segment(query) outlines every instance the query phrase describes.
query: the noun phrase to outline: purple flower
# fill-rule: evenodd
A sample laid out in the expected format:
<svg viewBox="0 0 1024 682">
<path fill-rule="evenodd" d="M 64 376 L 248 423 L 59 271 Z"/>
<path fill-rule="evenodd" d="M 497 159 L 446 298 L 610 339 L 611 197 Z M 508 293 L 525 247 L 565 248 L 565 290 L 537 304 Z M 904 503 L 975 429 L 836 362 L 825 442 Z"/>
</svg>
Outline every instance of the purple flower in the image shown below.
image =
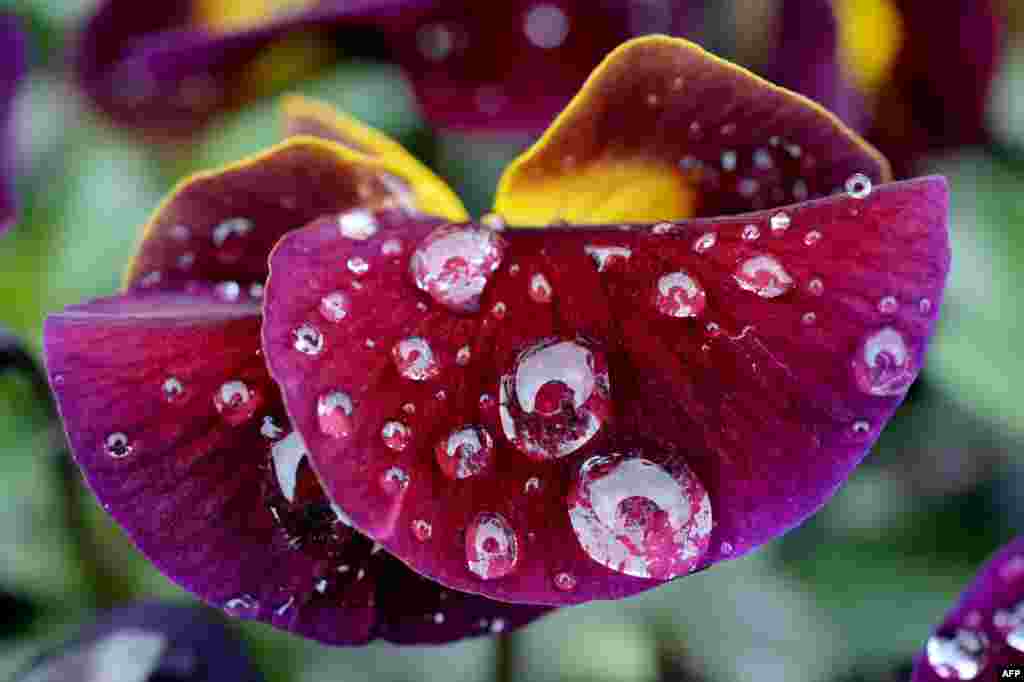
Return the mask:
<svg viewBox="0 0 1024 682">
<path fill-rule="evenodd" d="M 12 144 L 12 131 L 8 130 L 13 111 L 14 99 L 17 88 L 24 74 L 26 57 L 24 36 L 16 19 L 12 16 L 0 12 L 0 235 L 10 229 L 16 220 L 17 204 L 11 180 L 14 164 Z"/>
<path fill-rule="evenodd" d="M 1007 669 L 1021 670 L 1024 666 L 1024 536 L 1020 536 L 1001 548 L 983 566 L 975 579 L 930 638 L 915 663 L 913 682 L 938 682 L 942 680 L 976 680 L 980 682 L 1014 678 L 1002 672 Z"/>
<path fill-rule="evenodd" d="M 821 107 L 678 39 L 656 36 L 629 42 L 612 52 L 539 142 L 510 166 L 499 184 L 495 212 L 473 223 L 445 184 L 385 137 L 323 107 L 295 98 L 285 107 L 292 138 L 259 155 L 186 181 L 155 211 L 120 296 L 73 307 L 48 319 L 45 335 L 47 366 L 72 448 L 95 494 L 141 549 L 170 577 L 209 602 L 325 642 L 437 641 L 524 624 L 550 606 L 626 596 L 747 552 L 800 523 L 824 503 L 863 457 L 919 372 L 938 312 L 949 262 L 946 184 L 937 176 L 892 184 L 886 160 Z"/>
</svg>

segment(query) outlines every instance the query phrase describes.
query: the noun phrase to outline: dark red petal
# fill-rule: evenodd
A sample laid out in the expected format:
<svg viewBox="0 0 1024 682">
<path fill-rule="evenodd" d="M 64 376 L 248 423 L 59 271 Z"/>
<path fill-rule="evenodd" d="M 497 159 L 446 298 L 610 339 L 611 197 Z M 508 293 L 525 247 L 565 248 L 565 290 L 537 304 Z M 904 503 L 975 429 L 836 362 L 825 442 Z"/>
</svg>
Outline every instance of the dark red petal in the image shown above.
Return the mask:
<svg viewBox="0 0 1024 682">
<path fill-rule="evenodd" d="M 497 604 L 471 595 L 454 595 L 422 580 L 385 552 L 375 552 L 370 541 L 344 524 L 323 493 L 303 454 L 301 439 L 291 431 L 277 389 L 265 369 L 259 346 L 259 308 L 250 304 L 224 304 L 207 295 L 137 292 L 73 307 L 47 320 L 44 343 L 51 382 L 75 457 L 101 504 L 125 529 L 132 540 L 172 581 L 235 616 L 256 619 L 328 644 L 358 644 L 379 637 L 405 642 L 447 641 L 485 632 L 477 623 L 481 614 L 506 621 L 511 627 L 530 621 L 545 610 Z M 389 594 L 395 589 L 409 600 L 397 605 Z M 438 611 L 450 614 L 443 623 L 434 620 Z"/>
<path fill-rule="evenodd" d="M 946 182 L 926 178 L 756 214 L 653 226 L 503 230 L 497 248 L 472 226 L 457 244 L 462 260 L 421 253 L 410 268 L 411 249 L 450 238 L 452 228 L 432 234 L 439 221 L 380 213 L 378 234 L 363 243 L 342 240 L 325 220 L 285 237 L 271 256 L 263 333 L 268 362 L 330 497 L 344 501 L 353 522 L 418 571 L 447 585 L 508 601 L 559 604 L 620 597 L 657 585 L 656 579 L 738 556 L 793 527 L 822 505 L 867 451 L 915 378 L 934 326 L 948 265 Z M 672 521 L 637 495 L 615 508 L 627 524 L 647 522 L 646 546 L 627 554 L 626 576 L 591 559 L 579 540 L 601 517 L 602 481 L 612 474 L 647 482 L 696 508 L 708 494 L 715 528 L 708 538 L 697 513 L 688 529 L 692 550 L 673 556 Z M 317 354 L 302 353 L 295 333 L 309 324 L 323 337 Z M 321 299 L 339 292 L 347 298 L 346 317 L 327 320 Z M 394 360 L 391 350 L 399 343 L 418 349 L 416 373 Z M 488 284 L 473 307 L 463 305 L 478 276 Z M 341 265 L 356 257 L 366 262 L 365 272 L 353 273 Z M 395 447 L 390 422 L 400 422 L 403 447 Z M 405 244 L 400 254 L 382 249 L 393 238 Z M 612 452 L 626 455 L 611 462 L 591 459 Z M 482 528 L 482 546 L 466 540 Z"/>
<path fill-rule="evenodd" d="M 17 20 L 12 16 L 0 13 L 0 236 L 14 224 L 17 211 L 17 204 L 13 186 L 14 160 L 11 144 L 13 132 L 10 128 L 16 90 L 24 74 L 26 63 L 26 50 L 24 37 Z"/>
<path fill-rule="evenodd" d="M 996 552 L 983 566 L 956 606 L 936 629 L 915 661 L 913 682 L 937 682 L 950 679 L 972 679 L 980 681 L 1015 679 L 1001 673 L 1007 668 L 1019 670 L 1024 668 L 1024 536 L 1019 536 Z"/>
</svg>

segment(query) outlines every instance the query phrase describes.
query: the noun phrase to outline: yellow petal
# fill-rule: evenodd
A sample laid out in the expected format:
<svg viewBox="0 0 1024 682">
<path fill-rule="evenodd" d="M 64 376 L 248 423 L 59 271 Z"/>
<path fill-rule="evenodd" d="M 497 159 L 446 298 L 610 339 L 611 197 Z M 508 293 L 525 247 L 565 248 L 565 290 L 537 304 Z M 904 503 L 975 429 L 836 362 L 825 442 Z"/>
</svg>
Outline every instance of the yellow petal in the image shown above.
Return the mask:
<svg viewBox="0 0 1024 682">
<path fill-rule="evenodd" d="M 904 31 L 902 16 L 891 0 L 837 0 L 834 4 L 839 26 L 840 53 L 845 73 L 850 74 L 862 92 L 873 93 L 889 78 L 903 41 Z"/>
</svg>

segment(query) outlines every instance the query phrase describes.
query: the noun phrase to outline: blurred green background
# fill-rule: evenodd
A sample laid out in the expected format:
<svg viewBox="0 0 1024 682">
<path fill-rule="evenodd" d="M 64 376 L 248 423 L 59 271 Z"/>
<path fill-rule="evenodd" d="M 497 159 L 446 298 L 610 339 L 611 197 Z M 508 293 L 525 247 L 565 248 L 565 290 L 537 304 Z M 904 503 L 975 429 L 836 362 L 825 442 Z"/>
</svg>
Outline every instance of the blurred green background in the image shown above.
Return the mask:
<svg viewBox="0 0 1024 682">
<path fill-rule="evenodd" d="M 909 660 L 988 554 L 1024 528 L 1024 401 L 1015 390 L 1024 385 L 1024 85 L 1024 34 L 1018 24 L 1008 40 L 1004 67 L 989 106 L 994 143 L 929 161 L 926 169 L 948 175 L 953 185 L 954 269 L 939 333 L 920 381 L 872 454 L 824 510 L 800 528 L 744 558 L 631 599 L 562 610 L 509 638 L 516 679 L 626 682 L 683 679 L 783 681 L 880 680 Z M 44 315 L 86 297 L 113 293 L 145 218 L 171 186 L 187 172 L 232 160 L 278 139 L 277 116 L 272 99 L 242 110 L 172 158 L 105 127 L 86 110 L 66 80 L 64 56 L 75 26 L 90 3 L 83 0 L 1 1 L 23 17 L 32 32 L 32 72 L 19 97 L 15 126 L 24 216 L 13 233 L 0 242 L 0 322 L 15 331 L 38 357 Z M 191 600 L 142 559 L 96 505 L 52 443 L 60 437 L 30 379 L 13 372 L 0 375 L 0 585 L 4 610 L 0 635 L 0 679 L 5 679 L 41 649 L 63 638 L 97 606 L 149 596 Z M 417 116 L 407 87 L 394 67 L 351 61 L 294 89 L 322 97 L 400 139 L 453 184 L 476 215 L 487 208 L 500 170 L 529 140 L 483 140 L 432 133 Z M 496 661 L 496 642 L 485 638 L 438 648 L 399 648 L 384 644 L 351 650 L 323 648 L 256 623 L 236 626 L 269 680 L 493 680 Z"/>
</svg>

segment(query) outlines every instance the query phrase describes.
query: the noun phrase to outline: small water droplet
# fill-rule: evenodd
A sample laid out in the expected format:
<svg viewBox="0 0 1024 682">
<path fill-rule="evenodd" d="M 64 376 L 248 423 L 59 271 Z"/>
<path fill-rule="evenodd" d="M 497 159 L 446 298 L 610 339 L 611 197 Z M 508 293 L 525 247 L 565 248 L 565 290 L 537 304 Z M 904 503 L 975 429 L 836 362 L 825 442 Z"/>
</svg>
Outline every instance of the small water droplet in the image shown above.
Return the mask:
<svg viewBox="0 0 1024 682">
<path fill-rule="evenodd" d="M 632 254 L 631 249 L 623 247 L 607 246 L 598 246 L 586 245 L 584 248 L 585 252 L 593 259 L 597 266 L 598 272 L 603 272 L 616 262 L 623 262 L 628 261 Z"/>
<path fill-rule="evenodd" d="M 472 355 L 470 347 L 467 345 L 459 348 L 456 354 L 456 363 L 460 366 L 466 366 L 471 362 Z"/>
<path fill-rule="evenodd" d="M 526 13 L 523 26 L 524 32 L 529 41 L 535 46 L 542 49 L 551 49 L 556 48 L 563 44 L 569 31 L 570 25 L 568 17 L 562 9 L 554 5 L 545 3 L 536 4 Z"/>
<path fill-rule="evenodd" d="M 720 129 L 720 133 L 724 136 L 730 136 L 736 133 L 737 128 L 737 124 L 733 123 L 727 123 L 722 125 Z"/>
<path fill-rule="evenodd" d="M 427 521 L 420 519 L 416 519 L 411 524 L 411 529 L 415 538 L 421 542 L 427 542 L 432 536 L 432 525 Z"/>
<path fill-rule="evenodd" d="M 793 279 L 778 260 L 770 255 L 762 254 L 743 261 L 733 275 L 734 279 L 744 290 L 752 292 L 763 298 L 776 298 L 786 293 L 792 287 Z"/>
<path fill-rule="evenodd" d="M 222 222 L 215 227 L 212 232 L 212 240 L 215 247 L 220 248 L 224 246 L 233 237 L 243 237 L 252 230 L 253 224 L 251 220 L 243 217 L 235 217 Z"/>
<path fill-rule="evenodd" d="M 929 638 L 926 645 L 926 653 L 927 661 L 938 676 L 944 679 L 969 680 L 977 678 L 987 664 L 988 639 L 984 633 L 965 629 L 958 629 L 953 637 L 944 637 L 936 635 Z"/>
<path fill-rule="evenodd" d="M 756 241 L 760 236 L 760 230 L 756 224 L 748 224 L 743 228 L 742 237 L 745 241 Z"/>
<path fill-rule="evenodd" d="M 496 406 L 496 402 L 493 395 L 487 393 L 483 393 L 479 398 L 479 406 L 482 411 L 487 411 L 492 410 Z"/>
<path fill-rule="evenodd" d="M 925 315 L 929 314 L 932 310 L 932 303 L 930 299 L 926 298 L 922 298 L 919 302 L 919 310 L 921 314 Z"/>
<path fill-rule="evenodd" d="M 479 474 L 491 466 L 494 455 L 494 444 L 490 433 L 483 426 L 469 425 L 454 429 L 435 445 L 435 458 L 443 473 L 450 479 L 465 479 Z"/>
<path fill-rule="evenodd" d="M 514 571 L 518 561 L 519 544 L 517 535 L 509 523 L 501 514 L 490 512 L 479 512 L 467 528 L 465 549 L 468 569 L 483 580 L 490 580 L 504 577 Z"/>
<path fill-rule="evenodd" d="M 883 314 L 891 315 L 897 312 L 899 308 L 899 304 L 897 300 L 894 296 L 886 296 L 879 300 L 878 305 L 878 311 Z"/>
<path fill-rule="evenodd" d="M 257 390 L 238 380 L 224 382 L 214 394 L 213 401 L 218 412 L 229 424 L 238 425 L 250 419 L 262 404 L 262 397 Z"/>
<path fill-rule="evenodd" d="M 661 222 L 656 224 L 651 229 L 651 233 L 659 235 L 672 234 L 676 229 L 676 224 L 669 222 Z"/>
<path fill-rule="evenodd" d="M 381 255 L 388 256 L 400 255 L 405 247 L 400 239 L 392 238 L 383 242 L 381 246 Z"/>
<path fill-rule="evenodd" d="M 187 226 L 180 224 L 175 224 L 170 229 L 170 236 L 177 241 L 188 241 L 191 237 L 191 231 Z"/>
<path fill-rule="evenodd" d="M 259 300 L 263 298 L 264 292 L 264 284 L 256 282 L 250 285 L 249 290 L 249 296 L 254 299 Z"/>
<path fill-rule="evenodd" d="M 802 324 L 806 326 L 812 326 L 816 323 L 817 317 L 814 312 L 807 312 L 802 315 L 801 320 Z"/>
<path fill-rule="evenodd" d="M 371 211 L 361 208 L 357 208 L 340 214 L 337 220 L 341 234 L 347 238 L 362 241 L 370 238 L 378 232 L 378 224 Z"/>
<path fill-rule="evenodd" d="M 851 430 L 854 434 L 859 436 L 869 434 L 871 430 L 870 423 L 865 420 L 856 420 L 851 426 Z"/>
<path fill-rule="evenodd" d="M 411 441 L 412 437 L 411 429 L 403 423 L 399 421 L 388 421 L 383 425 L 381 433 L 383 439 L 386 446 L 391 449 L 397 451 L 401 451 L 405 449 Z"/>
<path fill-rule="evenodd" d="M 424 57 L 433 62 L 440 62 L 449 56 L 454 49 L 455 39 L 451 29 L 441 23 L 431 23 L 420 27 L 416 34 L 416 43 L 419 50 Z"/>
<path fill-rule="evenodd" d="M 712 321 L 705 324 L 705 329 L 709 336 L 716 337 L 721 334 L 721 328 L 719 324 L 713 321 Z"/>
<path fill-rule="evenodd" d="M 546 277 L 541 273 L 535 273 L 530 281 L 529 291 L 530 298 L 537 303 L 549 303 L 552 298 L 552 288 Z"/>
<path fill-rule="evenodd" d="M 367 338 L 364 342 L 364 346 L 368 349 L 372 349 L 376 347 L 376 343 L 373 339 Z"/>
<path fill-rule="evenodd" d="M 714 247 L 717 241 L 717 234 L 713 232 L 708 232 L 703 234 L 694 241 L 693 245 L 693 249 L 697 254 L 702 254 Z"/>
<path fill-rule="evenodd" d="M 506 623 L 504 619 L 499 618 L 495 618 L 490 624 L 489 628 L 490 632 L 494 634 L 498 634 L 502 632 L 506 629 Z"/>
<path fill-rule="evenodd" d="M 917 367 L 901 333 L 892 327 L 885 327 L 866 338 L 851 363 L 855 380 L 859 388 L 867 394 L 877 396 L 892 396 L 904 393 L 917 376 Z"/>
<path fill-rule="evenodd" d="M 403 412 L 407 414 L 412 415 L 416 413 L 416 408 L 414 404 L 410 403 L 405 403 L 402 407 Z"/>
<path fill-rule="evenodd" d="M 499 320 L 503 319 L 505 316 L 507 311 L 507 307 L 504 302 L 498 301 L 492 308 L 491 312 L 492 316 Z"/>
<path fill-rule="evenodd" d="M 184 384 L 177 378 L 172 376 L 165 379 L 161 387 L 161 389 L 164 399 L 169 403 L 177 402 L 184 397 L 185 389 Z"/>
<path fill-rule="evenodd" d="M 537 491 L 541 488 L 541 482 L 539 478 L 534 476 L 526 480 L 524 487 L 524 494 L 530 494 Z"/>
<path fill-rule="evenodd" d="M 518 264 L 514 263 L 512 263 L 509 267 L 509 273 L 514 276 L 518 274 L 519 273 L 521 268 Z"/>
<path fill-rule="evenodd" d="M 734 552 L 734 547 L 732 543 L 726 541 L 721 543 L 720 550 L 721 554 L 726 555 L 730 555 Z"/>
<path fill-rule="evenodd" d="M 790 227 L 791 221 L 790 216 L 784 212 L 780 212 L 773 215 L 770 220 L 770 226 L 773 233 L 780 234 L 786 231 Z"/>
<path fill-rule="evenodd" d="M 259 604 L 256 598 L 249 594 L 245 594 L 230 599 L 224 604 L 223 609 L 228 615 L 238 618 L 254 618 L 258 615 L 259 609 Z"/>
<path fill-rule="evenodd" d="M 660 101 L 660 97 L 655 93 L 649 93 L 646 97 L 646 101 L 647 105 L 653 108 L 659 105 Z"/>
<path fill-rule="evenodd" d="M 116 432 L 108 435 L 104 441 L 104 448 L 106 453 L 111 457 L 117 459 L 121 459 L 131 455 L 134 450 L 134 446 L 129 441 L 127 435 L 121 432 Z"/>
<path fill-rule="evenodd" d="M 381 484 L 383 489 L 389 494 L 393 496 L 402 492 L 408 488 L 410 480 L 409 474 L 403 469 L 397 466 L 393 466 L 386 470 L 381 478 Z"/>
<path fill-rule="evenodd" d="M 418 311 L 422 312 L 426 312 L 428 310 L 428 306 L 424 303 L 422 302 L 418 302 L 416 306 Z"/>
<path fill-rule="evenodd" d="M 319 398 L 317 404 L 317 414 L 319 427 L 321 432 L 333 438 L 342 438 L 351 435 L 353 427 L 351 418 L 354 408 L 353 402 L 348 394 L 339 390 L 334 390 L 326 393 Z"/>
<path fill-rule="evenodd" d="M 196 256 L 194 252 L 186 252 L 179 255 L 177 259 L 177 265 L 180 270 L 188 270 L 194 265 Z"/>
<path fill-rule="evenodd" d="M 565 572 L 559 572 L 554 577 L 553 581 L 556 589 L 565 592 L 573 591 L 577 585 L 577 580 L 571 573 Z"/>
<path fill-rule="evenodd" d="M 392 347 L 392 357 L 398 372 L 402 377 L 414 381 L 426 381 L 437 377 L 440 373 L 440 366 L 428 341 L 422 337 L 409 337 L 399 341 Z"/>
<path fill-rule="evenodd" d="M 726 150 L 721 153 L 721 165 L 724 171 L 730 172 L 735 170 L 737 163 L 737 155 L 736 151 L 730 150 Z"/>
<path fill-rule="evenodd" d="M 225 281 L 218 283 L 215 287 L 215 295 L 222 300 L 229 302 L 237 301 L 240 297 L 241 293 L 241 288 L 237 281 Z"/>
<path fill-rule="evenodd" d="M 822 237 L 822 232 L 815 230 L 813 230 L 806 233 L 804 237 L 804 241 L 805 245 L 810 246 L 814 245 L 820 241 Z"/>
<path fill-rule="evenodd" d="M 500 267 L 504 253 L 504 242 L 496 231 L 468 226 L 450 225 L 437 228 L 418 245 L 410 260 L 410 273 L 416 286 L 428 294 L 438 303 L 456 312 L 468 313 L 478 311 L 482 294 L 493 273 Z"/>
<path fill-rule="evenodd" d="M 293 330 L 293 347 L 298 351 L 306 355 L 315 356 L 320 354 L 324 347 L 324 338 L 320 331 L 312 325 L 308 324 L 304 324 Z"/>
<path fill-rule="evenodd" d="M 323 318 L 332 323 L 337 323 L 343 320 L 349 314 L 351 303 L 349 296 L 345 293 L 341 291 L 334 291 L 323 296 L 320 301 L 319 310 Z"/>
<path fill-rule="evenodd" d="M 284 433 L 283 429 L 277 425 L 273 416 L 268 415 L 263 417 L 263 422 L 260 429 L 261 435 L 270 440 L 278 440 Z"/>
<path fill-rule="evenodd" d="M 813 278 L 807 282 L 807 292 L 814 296 L 821 296 L 824 292 L 824 286 L 823 281 L 819 278 Z"/>
<path fill-rule="evenodd" d="M 319 593 L 322 594 L 326 593 L 328 586 L 328 580 L 325 578 L 319 578 L 314 580 L 314 590 Z"/>
<path fill-rule="evenodd" d="M 369 269 L 369 263 L 361 257 L 355 256 L 349 258 L 346 264 L 349 271 L 358 276 L 366 273 Z"/>
<path fill-rule="evenodd" d="M 868 197 L 872 191 L 872 182 L 869 177 L 861 173 L 857 173 L 848 178 L 845 183 L 846 192 L 853 198 L 858 199 L 864 199 Z"/>
<path fill-rule="evenodd" d="M 700 316 L 706 307 L 706 293 L 703 287 L 687 273 L 682 271 L 677 271 L 661 276 L 657 282 L 654 299 L 656 309 L 665 316 L 680 318 L 688 318 Z"/>
<path fill-rule="evenodd" d="M 567 499 L 570 522 L 582 548 L 596 562 L 618 572 L 638 577 L 664 580 L 690 572 L 708 549 L 712 528 L 711 500 L 703 486 L 683 463 L 678 463 L 668 469 L 636 454 L 625 455 L 594 455 L 585 461 Z"/>
</svg>

